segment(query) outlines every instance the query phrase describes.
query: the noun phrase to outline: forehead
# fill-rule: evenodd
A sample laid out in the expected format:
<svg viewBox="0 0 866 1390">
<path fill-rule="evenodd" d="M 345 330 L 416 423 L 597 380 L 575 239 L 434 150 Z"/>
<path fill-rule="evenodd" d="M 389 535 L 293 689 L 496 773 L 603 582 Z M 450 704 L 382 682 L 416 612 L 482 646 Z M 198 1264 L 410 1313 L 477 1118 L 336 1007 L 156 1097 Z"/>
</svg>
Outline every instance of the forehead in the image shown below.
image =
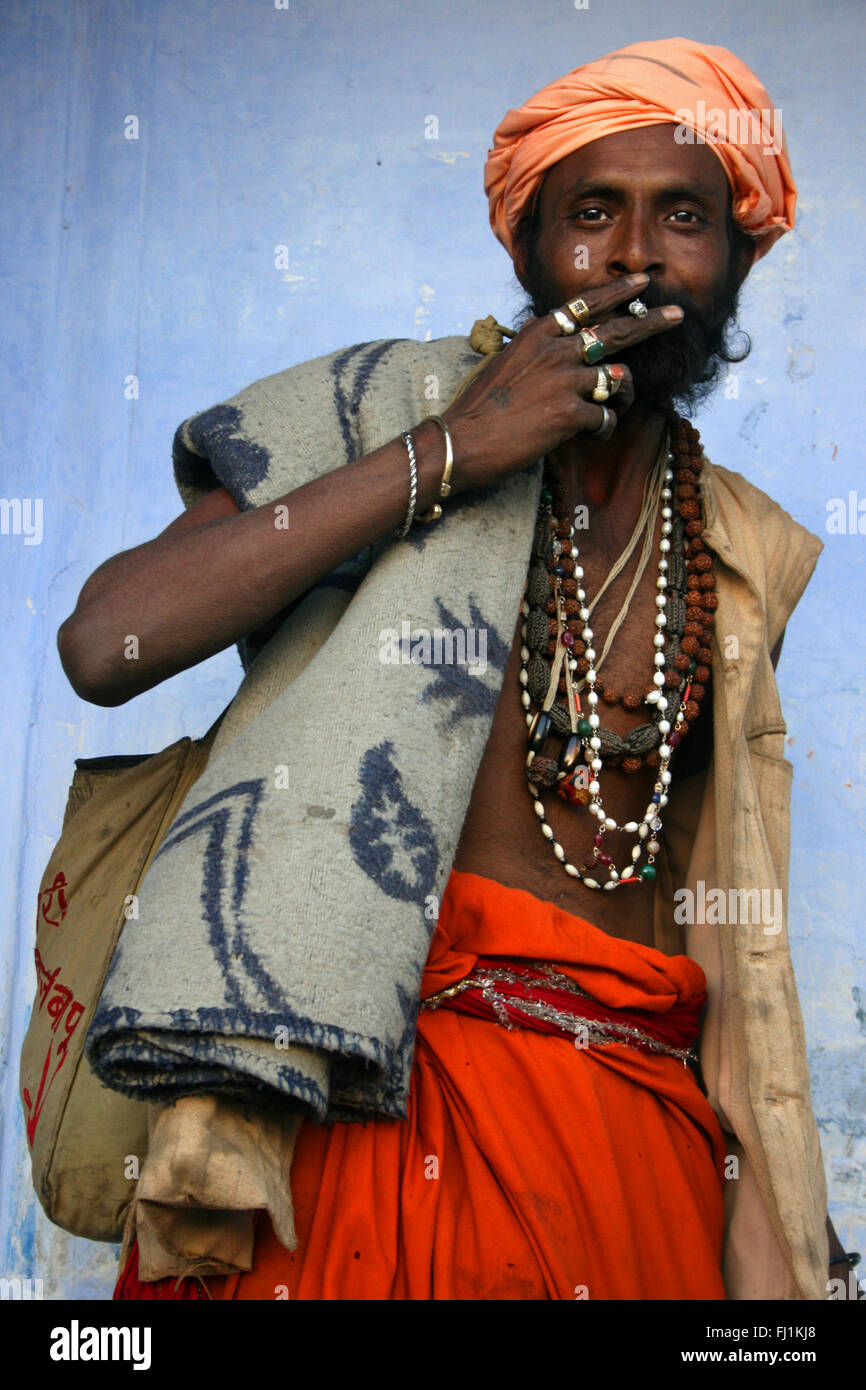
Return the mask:
<svg viewBox="0 0 866 1390">
<path fill-rule="evenodd" d="M 550 210 L 556 199 L 571 192 L 576 186 L 584 184 L 603 184 L 624 191 L 664 192 L 665 187 L 691 187 L 708 198 L 726 200 L 730 187 L 722 163 L 708 144 L 679 144 L 673 137 L 679 126 L 669 123 L 658 124 L 608 135 L 584 146 L 550 167 L 545 176 L 541 193 L 541 207 Z"/>
</svg>

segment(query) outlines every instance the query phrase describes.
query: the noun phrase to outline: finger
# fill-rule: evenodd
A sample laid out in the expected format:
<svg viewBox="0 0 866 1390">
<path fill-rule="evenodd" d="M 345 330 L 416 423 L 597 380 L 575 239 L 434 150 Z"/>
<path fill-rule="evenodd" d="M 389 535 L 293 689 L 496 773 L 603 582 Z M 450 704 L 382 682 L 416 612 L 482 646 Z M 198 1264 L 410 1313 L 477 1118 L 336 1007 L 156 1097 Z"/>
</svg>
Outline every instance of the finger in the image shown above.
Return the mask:
<svg viewBox="0 0 866 1390">
<path fill-rule="evenodd" d="M 606 357 L 656 334 L 675 328 L 681 323 L 684 316 L 682 308 L 676 304 L 650 310 L 644 318 L 618 317 L 609 319 L 603 324 L 593 325 L 596 336 L 604 345 L 604 356 Z M 577 337 L 578 355 L 583 356 L 582 340 Z"/>
<path fill-rule="evenodd" d="M 605 364 L 605 368 L 611 378 L 609 398 L 605 403 L 620 415 L 634 403 L 635 393 L 633 378 L 631 371 L 625 364 L 617 363 Z"/>
<path fill-rule="evenodd" d="M 586 368 L 578 368 L 575 381 L 578 407 L 578 430 L 590 435 L 600 431 L 597 437 L 609 438 L 615 427 L 616 421 L 601 411 L 602 404 L 617 418 L 627 411 L 634 399 L 633 379 L 630 370 L 623 364 L 604 364 Z M 604 392 L 603 396 L 594 394 L 600 390 Z"/>
<path fill-rule="evenodd" d="M 634 384 L 630 378 L 627 383 L 624 382 L 620 391 L 615 395 L 609 398 L 606 404 L 616 412 L 619 416 L 628 410 L 634 402 L 635 396 Z"/>
<path fill-rule="evenodd" d="M 605 361 L 591 366 L 577 366 L 575 386 L 579 394 L 596 402 L 609 403 L 622 394 L 633 396 L 633 381 L 630 369 L 623 363 L 609 363 Z M 599 391 L 605 392 L 601 396 L 594 394 Z"/>
<path fill-rule="evenodd" d="M 599 405 L 594 408 L 598 411 L 598 415 L 589 426 L 586 432 L 591 436 L 605 442 L 613 435 L 618 423 L 618 418 L 609 406 Z"/>
<path fill-rule="evenodd" d="M 626 299 L 632 298 L 648 285 L 650 277 L 645 272 L 634 275 L 619 277 L 605 285 L 584 290 L 559 306 L 559 311 L 577 327 L 586 327 L 608 313 Z M 563 332 L 551 313 L 545 317 L 552 321 L 557 332 Z"/>
</svg>

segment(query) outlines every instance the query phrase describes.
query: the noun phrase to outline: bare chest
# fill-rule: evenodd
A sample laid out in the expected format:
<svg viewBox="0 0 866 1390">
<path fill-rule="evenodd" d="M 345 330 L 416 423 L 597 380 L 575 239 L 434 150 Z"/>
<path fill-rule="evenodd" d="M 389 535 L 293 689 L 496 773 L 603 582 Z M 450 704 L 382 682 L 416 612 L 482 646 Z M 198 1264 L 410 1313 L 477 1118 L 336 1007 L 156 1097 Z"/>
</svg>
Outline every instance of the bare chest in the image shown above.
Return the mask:
<svg viewBox="0 0 866 1390">
<path fill-rule="evenodd" d="M 455 869 L 487 876 L 509 887 L 522 888 L 618 937 L 653 945 L 654 884 L 641 882 L 627 883 L 610 892 L 589 889 L 565 872 L 542 833 L 525 774 L 527 729 L 519 682 L 522 615 L 517 615 L 509 658 L 488 740 L 477 775 L 454 862 Z M 652 687 L 655 622 L 656 572 L 651 563 L 646 569 L 607 656 L 599 663 L 606 639 L 630 583 L 623 575 L 592 612 L 601 726 L 623 737 L 652 718 L 650 708 L 642 703 L 636 711 L 604 699 L 604 694 L 646 694 Z M 599 780 L 605 809 L 619 824 L 641 819 L 653 792 L 657 770 L 645 766 L 633 774 L 605 765 Z M 572 805 L 550 790 L 544 796 L 545 816 L 568 859 L 579 867 L 591 857 L 597 822 L 583 805 Z M 634 835 L 611 831 L 605 838 L 605 848 L 619 869 L 630 863 Z M 585 589 L 591 601 L 604 577 L 582 558 Z M 556 756 L 561 743 L 553 737 L 545 749 L 547 756 Z"/>
</svg>

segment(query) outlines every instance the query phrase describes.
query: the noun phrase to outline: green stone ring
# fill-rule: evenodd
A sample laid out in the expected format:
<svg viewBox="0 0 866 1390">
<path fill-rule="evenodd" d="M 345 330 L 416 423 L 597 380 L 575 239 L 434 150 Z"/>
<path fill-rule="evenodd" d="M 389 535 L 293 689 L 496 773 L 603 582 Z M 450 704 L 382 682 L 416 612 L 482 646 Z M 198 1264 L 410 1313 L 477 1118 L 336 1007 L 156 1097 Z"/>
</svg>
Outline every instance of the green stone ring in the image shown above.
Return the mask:
<svg viewBox="0 0 866 1390">
<path fill-rule="evenodd" d="M 604 357 L 606 351 L 605 344 L 597 336 L 593 329 L 582 329 L 579 335 L 582 342 L 582 357 L 589 366 L 594 364 Z"/>
</svg>

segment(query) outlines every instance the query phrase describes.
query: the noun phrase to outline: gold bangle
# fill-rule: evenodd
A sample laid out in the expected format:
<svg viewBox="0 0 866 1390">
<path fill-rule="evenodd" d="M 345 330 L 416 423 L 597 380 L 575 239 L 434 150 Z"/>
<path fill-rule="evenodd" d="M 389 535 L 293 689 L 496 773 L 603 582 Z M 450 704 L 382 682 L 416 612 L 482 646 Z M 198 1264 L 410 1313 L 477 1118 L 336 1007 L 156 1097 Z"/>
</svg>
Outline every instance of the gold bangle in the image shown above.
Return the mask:
<svg viewBox="0 0 866 1390">
<path fill-rule="evenodd" d="M 443 499 L 449 496 L 451 489 L 451 476 L 453 464 L 453 447 L 452 438 L 447 423 L 439 415 L 431 415 L 424 418 L 420 423 L 424 423 L 428 420 L 435 421 L 443 434 L 445 445 L 445 465 L 440 483 L 438 496 Z M 437 501 L 426 513 L 417 515 L 414 520 L 426 523 L 440 519 L 443 513 L 443 509 Z"/>
</svg>

